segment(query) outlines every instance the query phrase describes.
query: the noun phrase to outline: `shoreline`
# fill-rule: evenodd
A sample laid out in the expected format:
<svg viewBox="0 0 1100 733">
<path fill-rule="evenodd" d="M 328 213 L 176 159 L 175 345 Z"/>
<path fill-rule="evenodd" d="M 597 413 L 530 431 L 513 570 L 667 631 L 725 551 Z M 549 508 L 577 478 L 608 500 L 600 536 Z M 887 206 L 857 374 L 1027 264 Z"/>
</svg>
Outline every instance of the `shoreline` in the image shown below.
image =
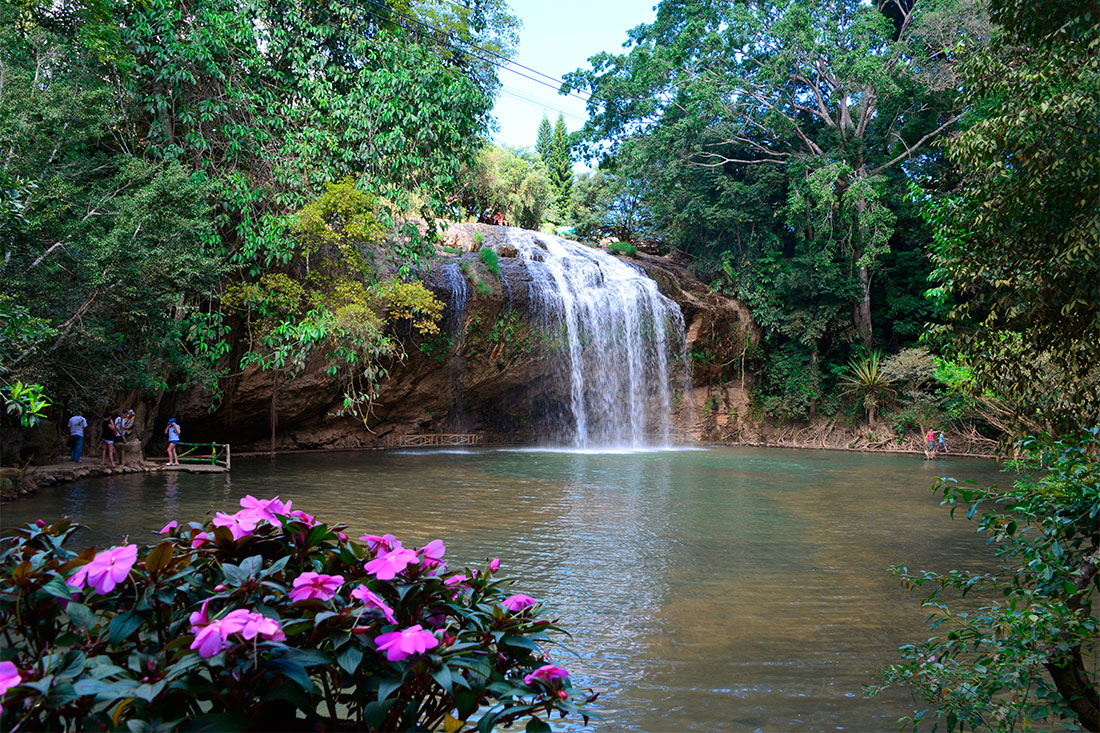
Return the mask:
<svg viewBox="0 0 1100 733">
<path fill-rule="evenodd" d="M 103 465 L 98 458 L 86 458 L 78 464 L 62 459 L 56 463 L 40 466 L 29 466 L 25 470 L 7 467 L 0 469 L 0 501 L 5 503 L 36 494 L 41 487 L 71 482 L 86 478 L 99 478 L 114 475 L 157 472 L 167 469 L 162 460 L 146 459 L 134 464 Z M 903 454 L 920 457 L 924 460 L 939 460 L 927 456 L 923 451 L 910 448 L 863 447 L 762 441 L 696 441 L 692 443 L 680 443 L 678 447 L 732 447 L 777 448 L 806 450 Z M 359 446 L 345 447 L 311 448 L 243 452 L 235 454 L 234 458 L 255 458 L 267 456 L 337 452 L 400 451 L 396 448 Z M 974 458 L 999 460 L 997 456 L 989 453 L 949 452 L 943 457 Z M 478 445 L 490 449 L 515 445 L 508 443 Z"/>
</svg>

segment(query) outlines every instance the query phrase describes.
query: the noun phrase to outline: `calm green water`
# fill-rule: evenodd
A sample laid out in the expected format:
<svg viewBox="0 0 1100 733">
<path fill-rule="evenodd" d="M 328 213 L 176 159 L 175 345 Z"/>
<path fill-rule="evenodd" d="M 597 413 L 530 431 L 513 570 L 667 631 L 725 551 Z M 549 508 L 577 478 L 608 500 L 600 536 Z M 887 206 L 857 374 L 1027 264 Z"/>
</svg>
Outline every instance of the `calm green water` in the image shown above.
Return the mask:
<svg viewBox="0 0 1100 733">
<path fill-rule="evenodd" d="M 624 454 L 506 451 L 311 454 L 235 461 L 232 475 L 143 474 L 92 480 L 51 488 L 1 509 L 4 526 L 65 515 L 93 525 L 94 542 L 149 541 L 166 521 L 199 519 L 210 509 L 233 511 L 241 495 L 280 496 L 324 520 L 347 522 L 354 531 L 391 532 L 411 547 L 442 537 L 453 565 L 500 556 L 508 573 L 522 578 L 516 589 L 545 600 L 573 635 L 573 656 L 559 651 L 555 661 L 571 670 L 575 684 L 600 690 L 598 727 L 610 730 L 897 730 L 896 719 L 912 710 L 908 693 L 865 700 L 861 692 L 900 645 L 926 636 L 917 595 L 903 591 L 885 571 L 894 562 L 914 568 L 987 567 L 990 552 L 963 521 L 952 522 L 929 490 L 933 479 L 945 474 L 992 483 L 1005 481 L 992 462 L 949 459 L 934 463 L 907 456 L 764 449 L 718 448 L 703 450 Z"/>
</svg>

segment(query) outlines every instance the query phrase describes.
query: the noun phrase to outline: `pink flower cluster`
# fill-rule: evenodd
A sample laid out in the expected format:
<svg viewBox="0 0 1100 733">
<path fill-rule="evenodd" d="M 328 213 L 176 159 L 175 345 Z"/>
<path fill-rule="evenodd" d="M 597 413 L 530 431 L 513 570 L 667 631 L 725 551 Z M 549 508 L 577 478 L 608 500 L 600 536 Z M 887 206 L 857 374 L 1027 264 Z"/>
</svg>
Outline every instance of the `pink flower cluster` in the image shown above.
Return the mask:
<svg viewBox="0 0 1100 733">
<path fill-rule="evenodd" d="M 137 553 L 137 545 L 127 545 L 119 547 L 114 547 L 96 554 L 92 561 L 82 567 L 66 581 L 68 585 L 81 589 L 88 584 L 101 594 L 109 593 L 120 583 L 125 580 L 136 561 Z"/>
<path fill-rule="evenodd" d="M 278 622 L 261 614 L 243 609 L 233 610 L 220 619 L 210 620 L 208 614 L 209 599 L 204 602 L 200 611 L 193 612 L 190 617 L 192 631 L 196 636 L 189 648 L 198 651 L 203 658 L 208 658 L 217 654 L 225 648 L 231 634 L 240 634 L 243 639 L 250 640 L 259 637 L 270 640 L 282 641 L 286 638 Z"/>
<path fill-rule="evenodd" d="M 299 510 L 292 510 L 292 501 L 282 502 L 277 496 L 271 499 L 258 499 L 250 494 L 240 500 L 241 510 L 233 514 L 218 512 L 213 521 L 214 527 L 228 527 L 234 540 L 251 535 L 258 526 L 265 523 L 282 528 L 281 516 L 291 516 L 310 527 L 316 524 L 315 517 Z M 196 536 L 192 546 L 200 546 L 194 544 L 200 537 Z"/>
<path fill-rule="evenodd" d="M 442 540 L 433 540 L 419 550 L 404 548 L 401 542 L 392 535 L 388 534 L 382 536 L 364 535 L 359 539 L 366 543 L 373 556 L 364 566 L 365 571 L 374 575 L 380 580 L 392 580 L 410 565 L 420 565 L 431 574 L 447 567 L 442 559 L 446 550 Z"/>
<path fill-rule="evenodd" d="M 9 661 L 0 662 L 0 699 L 11 688 L 19 685 L 22 679 L 18 669 L 15 664 Z M 2 705 L 0 705 L 0 712 L 2 712 Z"/>
</svg>

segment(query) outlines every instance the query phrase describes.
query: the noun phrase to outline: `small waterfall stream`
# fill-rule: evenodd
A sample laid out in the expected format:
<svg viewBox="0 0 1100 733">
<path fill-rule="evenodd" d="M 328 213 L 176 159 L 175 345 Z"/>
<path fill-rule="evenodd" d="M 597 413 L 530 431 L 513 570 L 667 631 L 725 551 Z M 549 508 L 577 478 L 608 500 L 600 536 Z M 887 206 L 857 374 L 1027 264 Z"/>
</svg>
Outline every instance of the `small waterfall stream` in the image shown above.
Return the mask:
<svg viewBox="0 0 1100 733">
<path fill-rule="evenodd" d="M 564 442 L 578 448 L 640 448 L 669 445 L 673 372 L 682 373 L 687 360 L 684 351 L 684 320 L 678 305 L 658 291 L 657 284 L 639 268 L 598 249 L 550 235 L 509 227 L 504 230 L 506 246 L 514 247 L 529 272 L 532 304 L 552 351 L 562 353 L 561 374 L 574 424 L 565 426 Z"/>
</svg>

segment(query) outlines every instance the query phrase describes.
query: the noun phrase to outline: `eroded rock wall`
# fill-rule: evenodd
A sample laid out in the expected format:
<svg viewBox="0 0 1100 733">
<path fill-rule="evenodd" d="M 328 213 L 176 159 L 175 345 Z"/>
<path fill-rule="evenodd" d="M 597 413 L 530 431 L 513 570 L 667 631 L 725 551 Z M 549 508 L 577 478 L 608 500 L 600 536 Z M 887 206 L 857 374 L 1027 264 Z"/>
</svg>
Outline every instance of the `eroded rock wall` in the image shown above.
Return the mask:
<svg viewBox="0 0 1100 733">
<path fill-rule="evenodd" d="M 569 402 L 562 389 L 561 336 L 533 307 L 530 275 L 501 228 L 479 224 L 451 225 L 424 281 L 447 306 L 439 335 L 428 338 L 405 334 L 405 358 L 391 360 L 368 419 L 336 415 L 343 401 L 342 388 L 317 357 L 291 381 L 252 367 L 228 384 L 220 405 L 211 412 L 211 396 L 199 390 L 179 395 L 171 410 L 184 426 L 189 441 L 226 440 L 237 450 L 264 450 L 271 445 L 271 417 L 276 423 L 274 446 L 277 450 L 334 447 L 382 447 L 399 434 L 478 433 L 488 442 L 532 443 L 553 441 L 569 417 Z M 664 258 L 640 255 L 635 261 L 681 309 L 685 320 L 690 376 L 685 372 L 673 401 L 675 436 L 678 441 L 709 439 L 728 432 L 741 414 L 747 415 L 747 391 L 752 385 L 739 366 L 759 335 L 746 308 L 733 299 L 709 291 L 687 269 Z M 493 247 L 499 256 L 500 277 L 490 272 L 475 253 L 483 246 Z"/>
</svg>

